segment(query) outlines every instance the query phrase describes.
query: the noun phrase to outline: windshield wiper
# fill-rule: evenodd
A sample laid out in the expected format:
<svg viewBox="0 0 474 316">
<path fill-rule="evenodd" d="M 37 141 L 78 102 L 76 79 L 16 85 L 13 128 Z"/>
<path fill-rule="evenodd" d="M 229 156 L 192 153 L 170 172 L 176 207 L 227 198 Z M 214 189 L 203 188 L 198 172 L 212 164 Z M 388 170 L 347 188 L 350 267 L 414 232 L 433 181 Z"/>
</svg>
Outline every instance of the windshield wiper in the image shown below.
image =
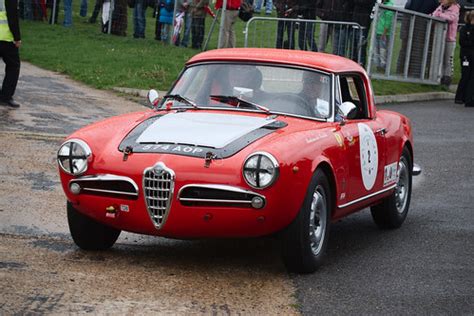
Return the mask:
<svg viewBox="0 0 474 316">
<path fill-rule="evenodd" d="M 163 99 L 171 99 L 176 100 L 183 103 L 190 105 L 195 108 L 198 109 L 200 108 L 191 100 L 185 97 L 178 94 L 170 94 L 164 96 Z"/>
<path fill-rule="evenodd" d="M 243 99 L 236 96 L 216 95 L 210 95 L 211 100 L 212 100 L 225 103 L 235 107 L 245 106 L 263 111 L 267 113 L 271 113 L 269 109 L 265 107 L 249 101 Z"/>
</svg>

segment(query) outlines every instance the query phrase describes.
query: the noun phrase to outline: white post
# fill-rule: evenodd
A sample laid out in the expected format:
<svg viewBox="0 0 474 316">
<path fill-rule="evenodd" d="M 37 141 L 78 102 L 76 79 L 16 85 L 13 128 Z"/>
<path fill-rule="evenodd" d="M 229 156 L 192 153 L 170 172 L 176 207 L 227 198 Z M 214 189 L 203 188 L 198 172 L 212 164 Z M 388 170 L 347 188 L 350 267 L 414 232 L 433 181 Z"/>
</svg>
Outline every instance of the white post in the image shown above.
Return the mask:
<svg viewBox="0 0 474 316">
<path fill-rule="evenodd" d="M 57 0 L 54 0 L 53 3 L 52 15 L 51 19 L 51 23 L 52 25 L 55 24 L 55 20 L 56 10 Z"/>
<path fill-rule="evenodd" d="M 172 36 L 174 32 L 175 23 L 177 10 L 178 2 L 180 0 L 175 0 L 173 12 L 172 26 L 169 31 L 168 37 L 170 40 L 170 44 L 172 44 Z"/>
<path fill-rule="evenodd" d="M 113 13 L 115 5 L 115 0 L 110 0 L 110 4 L 109 17 L 108 32 L 106 33 L 111 34 L 112 20 Z"/>
<path fill-rule="evenodd" d="M 225 19 L 227 8 L 227 0 L 223 0 L 223 4 L 221 10 L 221 18 L 219 30 L 218 44 L 218 48 L 222 48 L 223 44 L 224 46 L 223 40 L 224 42 L 224 29 Z"/>
<path fill-rule="evenodd" d="M 372 27 L 370 37 L 370 42 L 368 54 L 366 62 L 366 66 L 367 68 L 366 70 L 369 76 L 371 75 L 372 61 L 373 56 L 375 47 L 374 49 L 376 38 L 376 26 L 379 20 L 379 5 L 377 2 L 375 5 L 374 14 L 374 18 L 372 23 Z"/>
</svg>

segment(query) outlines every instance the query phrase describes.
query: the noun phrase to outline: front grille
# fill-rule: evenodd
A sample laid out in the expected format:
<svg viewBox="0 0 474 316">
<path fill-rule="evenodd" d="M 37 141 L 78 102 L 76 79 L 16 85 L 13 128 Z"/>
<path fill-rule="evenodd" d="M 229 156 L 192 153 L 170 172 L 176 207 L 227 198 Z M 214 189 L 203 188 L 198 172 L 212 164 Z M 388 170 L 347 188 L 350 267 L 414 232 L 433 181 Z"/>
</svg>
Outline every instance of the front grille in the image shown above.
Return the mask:
<svg viewBox="0 0 474 316">
<path fill-rule="evenodd" d="M 173 198 L 174 182 L 174 172 L 170 169 L 166 167 L 163 163 L 159 162 L 153 167 L 145 170 L 143 182 L 145 199 L 148 212 L 152 221 L 157 229 L 161 228 L 164 224 L 167 218 L 171 204 L 172 196 Z"/>
</svg>

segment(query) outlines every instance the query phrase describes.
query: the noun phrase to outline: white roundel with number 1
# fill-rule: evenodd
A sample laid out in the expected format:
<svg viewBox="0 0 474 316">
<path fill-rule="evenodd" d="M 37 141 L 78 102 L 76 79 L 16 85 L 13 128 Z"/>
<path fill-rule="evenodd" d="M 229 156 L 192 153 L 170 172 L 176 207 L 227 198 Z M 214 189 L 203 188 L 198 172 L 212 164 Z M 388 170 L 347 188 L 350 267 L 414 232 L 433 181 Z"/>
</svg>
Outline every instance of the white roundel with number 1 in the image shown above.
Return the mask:
<svg viewBox="0 0 474 316">
<path fill-rule="evenodd" d="M 368 125 L 361 123 L 358 124 L 360 147 L 360 164 L 363 183 L 366 190 L 371 190 L 374 186 L 377 175 L 378 165 L 378 151 L 376 139 L 374 134 L 372 130 Z"/>
</svg>

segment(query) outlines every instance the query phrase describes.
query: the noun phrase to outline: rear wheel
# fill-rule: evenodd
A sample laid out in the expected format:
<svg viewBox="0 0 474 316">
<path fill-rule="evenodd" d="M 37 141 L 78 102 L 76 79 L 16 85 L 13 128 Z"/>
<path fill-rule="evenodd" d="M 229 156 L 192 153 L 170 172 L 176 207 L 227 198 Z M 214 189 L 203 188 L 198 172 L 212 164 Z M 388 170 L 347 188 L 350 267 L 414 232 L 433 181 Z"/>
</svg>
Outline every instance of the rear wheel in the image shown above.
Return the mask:
<svg viewBox="0 0 474 316">
<path fill-rule="evenodd" d="M 412 166 L 411 157 L 409 151 L 405 148 L 400 159 L 398 166 L 398 181 L 393 193 L 379 204 L 371 207 L 371 213 L 374 221 L 379 228 L 386 229 L 390 229 L 399 228 L 403 223 L 407 215 L 410 203 L 412 184 Z"/>
<path fill-rule="evenodd" d="M 301 210 L 295 219 L 285 230 L 282 235 L 282 255 L 284 263 L 288 270 L 292 272 L 303 273 L 309 273 L 313 272 L 322 264 L 325 254 L 327 246 L 329 233 L 331 208 L 331 195 L 329 183 L 326 176 L 323 171 L 318 169 L 314 174 L 307 191 L 305 199 Z"/>
<path fill-rule="evenodd" d="M 76 245 L 82 249 L 87 250 L 103 250 L 108 249 L 113 246 L 120 234 L 121 230 L 116 229 L 102 224 L 82 214 L 75 209 L 70 202 L 67 202 L 67 214 L 70 233 Z"/>
</svg>

